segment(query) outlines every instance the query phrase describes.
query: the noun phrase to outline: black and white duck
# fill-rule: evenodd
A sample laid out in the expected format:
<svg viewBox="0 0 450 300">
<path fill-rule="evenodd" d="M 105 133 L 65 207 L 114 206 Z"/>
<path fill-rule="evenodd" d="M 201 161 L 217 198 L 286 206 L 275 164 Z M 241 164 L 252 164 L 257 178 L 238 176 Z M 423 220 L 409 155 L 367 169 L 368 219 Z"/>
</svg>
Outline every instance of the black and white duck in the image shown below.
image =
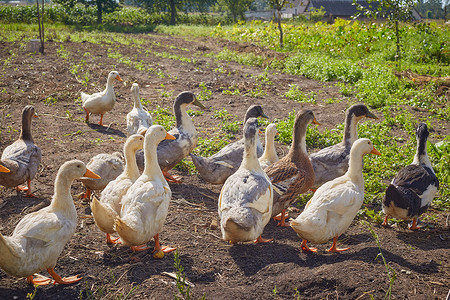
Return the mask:
<svg viewBox="0 0 450 300">
<path fill-rule="evenodd" d="M 436 194 L 439 187 L 439 182 L 434 172 L 429 158 L 427 154 L 427 141 L 429 134 L 428 129 L 426 124 L 420 123 L 416 131 L 417 149 L 412 164 L 401 169 L 393 179 L 387 189 L 382 205 L 383 211 L 386 215 L 383 226 L 388 226 L 388 218 L 391 216 L 399 219 L 408 220 L 412 219 L 413 221 L 410 227 L 411 230 L 419 229 L 418 223 L 418 219 L 429 207 Z"/>
</svg>

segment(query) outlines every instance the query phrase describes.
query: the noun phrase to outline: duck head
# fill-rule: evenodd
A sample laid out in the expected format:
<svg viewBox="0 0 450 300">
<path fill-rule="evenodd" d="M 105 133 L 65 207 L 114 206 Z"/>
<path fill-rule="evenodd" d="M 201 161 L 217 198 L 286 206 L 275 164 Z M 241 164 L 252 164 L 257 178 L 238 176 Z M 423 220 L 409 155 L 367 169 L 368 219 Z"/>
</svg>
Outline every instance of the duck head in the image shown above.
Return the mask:
<svg viewBox="0 0 450 300">
<path fill-rule="evenodd" d="M 377 115 L 376 117 L 372 112 L 370 112 L 366 105 L 362 104 L 355 104 L 348 109 L 348 111 L 347 115 L 352 116 L 353 116 L 359 120 L 360 119 L 365 117 L 374 119 L 378 119 Z"/>
<path fill-rule="evenodd" d="M 175 140 L 176 138 L 170 134 L 165 130 L 163 126 L 159 125 L 152 125 L 152 126 L 148 128 L 145 134 L 144 144 L 147 145 L 147 144 L 151 144 L 158 145 L 163 139 Z"/>
<path fill-rule="evenodd" d="M 111 71 L 108 76 L 108 81 L 112 82 L 110 81 L 113 79 L 115 79 L 119 81 L 123 81 L 121 77 L 120 77 L 118 72 L 116 71 Z"/>
<path fill-rule="evenodd" d="M 124 152 L 126 152 L 128 148 L 129 149 L 134 152 L 138 150 L 143 148 L 145 131 L 144 134 L 138 133 L 139 134 L 134 134 L 129 137 L 128 138 L 124 146 Z"/>
<path fill-rule="evenodd" d="M 276 124 L 272 123 L 267 126 L 265 132 L 266 130 L 266 138 L 272 139 L 275 136 L 279 134 L 276 127 Z"/>
<path fill-rule="evenodd" d="M 175 101 L 174 106 L 180 106 L 184 104 L 187 105 L 191 104 L 199 107 L 203 109 L 205 109 L 205 107 L 196 97 L 193 93 L 188 91 L 183 91 L 185 92 L 181 92 L 177 97 Z"/>
<path fill-rule="evenodd" d="M 100 176 L 98 175 L 86 168 L 86 166 L 82 161 L 78 160 L 72 160 L 64 163 L 60 168 L 58 172 L 58 176 L 63 176 L 71 180 L 78 179 L 84 177 L 86 177 L 96 179 L 100 179 Z"/>
<path fill-rule="evenodd" d="M 361 138 L 357 140 L 356 140 L 353 145 L 351 149 L 351 154 L 352 156 L 352 152 L 360 152 L 362 156 L 366 154 L 370 154 L 381 155 L 381 153 L 376 149 L 375 148 L 373 144 L 369 139 L 365 138 Z"/>
<path fill-rule="evenodd" d="M 259 117 L 268 118 L 268 116 L 264 114 L 263 110 L 261 105 L 252 105 L 247 109 L 244 120 L 244 124 L 249 118 L 255 118 Z"/>
</svg>

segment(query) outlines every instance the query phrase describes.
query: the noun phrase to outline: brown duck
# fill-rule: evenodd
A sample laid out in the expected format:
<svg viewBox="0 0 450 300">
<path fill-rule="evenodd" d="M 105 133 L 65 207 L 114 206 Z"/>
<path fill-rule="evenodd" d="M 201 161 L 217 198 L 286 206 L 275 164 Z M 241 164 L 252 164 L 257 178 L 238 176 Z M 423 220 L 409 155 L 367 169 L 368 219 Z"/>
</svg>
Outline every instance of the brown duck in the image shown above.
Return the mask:
<svg viewBox="0 0 450 300">
<path fill-rule="evenodd" d="M 316 120 L 311 110 L 302 110 L 296 116 L 293 132 L 293 138 L 291 147 L 287 155 L 264 170 L 272 182 L 274 190 L 274 195 L 272 212 L 272 216 L 276 216 L 281 212 L 280 222 L 278 226 L 286 227 L 290 225 L 285 222 L 286 217 L 285 210 L 289 205 L 295 201 L 298 195 L 307 191 L 311 188 L 315 180 L 313 168 L 306 150 L 306 132 L 308 124 L 319 124 Z"/>
</svg>

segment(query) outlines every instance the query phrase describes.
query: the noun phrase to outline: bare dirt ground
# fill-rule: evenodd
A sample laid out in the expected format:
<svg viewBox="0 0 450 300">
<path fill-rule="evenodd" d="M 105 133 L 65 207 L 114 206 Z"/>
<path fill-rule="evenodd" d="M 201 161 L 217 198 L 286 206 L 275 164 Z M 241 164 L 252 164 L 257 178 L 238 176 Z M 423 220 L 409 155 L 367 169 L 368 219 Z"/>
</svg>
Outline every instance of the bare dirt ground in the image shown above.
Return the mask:
<svg viewBox="0 0 450 300">
<path fill-rule="evenodd" d="M 125 117 L 132 106 L 130 87 L 133 82 L 139 82 L 142 98 L 150 101 L 146 108 L 151 111 L 158 106 L 171 110 L 173 98 L 184 89 L 200 93 L 199 83 L 204 82 L 212 91 L 212 98 L 204 103 L 211 108 L 193 119 L 201 137 L 212 137 L 220 121 L 212 118 L 213 111 L 225 108 L 240 120 L 250 104 L 262 104 L 266 113 L 271 119 L 284 118 L 294 109 L 308 108 L 313 110 L 323 128 L 333 128 L 344 119 L 343 110 L 357 100 L 350 97 L 333 104 L 325 104 L 324 98 L 343 98 L 333 84 L 277 73 L 270 73 L 271 84 L 261 84 L 267 95 L 257 98 L 241 96 L 258 85 L 252 76 L 263 74 L 264 69 L 217 61 L 201 55 L 207 52 L 217 52 L 224 47 L 246 52 L 270 51 L 253 46 L 206 39 L 191 40 L 175 37 L 152 34 L 140 37 L 146 41 L 140 48 L 110 43 L 99 44 L 67 42 L 63 43 L 47 42 L 45 55 L 30 54 L 16 43 L 0 42 L 0 56 L 3 64 L 0 79 L 0 151 L 16 139 L 21 125 L 21 111 L 26 104 L 34 104 L 41 117 L 33 120 L 33 135 L 43 154 L 40 170 L 32 184 L 35 199 L 29 199 L 12 189 L 0 188 L 0 231 L 7 236 L 23 216 L 49 204 L 53 191 L 54 180 L 59 166 L 67 160 L 80 159 L 86 162 L 97 153 L 120 151 L 127 135 Z M 300 249 L 300 240 L 290 228 L 281 229 L 271 220 L 262 237 L 274 237 L 274 243 L 261 245 L 252 243 L 231 245 L 220 239 L 220 229 L 211 225 L 217 218 L 217 201 L 221 186 L 213 186 L 186 171 L 173 170 L 184 178 L 182 185 L 171 184 L 173 195 L 168 217 L 161 235 L 162 244 L 177 247 L 186 278 L 194 285 L 190 288 L 191 298 L 222 299 L 365 299 L 383 299 L 389 287 L 389 279 L 376 242 L 359 217 L 339 240 L 340 246 L 352 248 L 340 254 L 330 254 L 325 250 L 332 244 L 318 245 L 318 254 L 304 254 Z M 78 274 L 84 278 L 79 283 L 67 286 L 47 286 L 38 288 L 35 299 L 114 299 L 127 296 L 134 299 L 171 299 L 178 293 L 175 280 L 161 273 L 175 272 L 173 254 L 168 254 L 161 260 L 153 259 L 151 250 L 135 254 L 126 246 L 107 246 L 104 235 L 89 217 L 90 206 L 74 197 L 84 191 L 81 183 L 75 180 L 72 191 L 79 218 L 77 231 L 62 253 L 54 270 L 62 276 Z M 392 291 L 393 299 L 445 299 L 450 287 L 448 211 L 431 210 L 427 211 L 429 228 L 419 232 L 409 232 L 405 222 L 390 230 L 371 223 L 379 238 L 383 256 L 397 274 Z M 103 90 L 108 72 L 115 68 L 126 82 L 115 84 L 117 103 L 113 111 L 104 116 L 105 127 L 97 126 L 99 116 L 92 116 L 90 125 L 83 122 L 84 113 L 79 103 L 75 102 L 81 91 L 92 92 Z M 0 271 L 0 299 L 23 299 L 35 289 L 24 281 Z M 317 104 L 300 104 L 281 97 L 294 82 L 305 91 L 317 93 Z M 108 50 L 121 53 L 154 69 L 153 73 L 141 71 L 108 56 Z M 89 86 L 84 86 L 68 71 L 82 60 L 90 75 Z M 194 64 L 145 54 L 145 49 L 198 58 Z M 232 96 L 222 94 L 222 90 L 231 86 L 239 87 L 241 95 Z M 56 54 L 62 45 L 70 55 L 70 61 Z M 166 91 L 174 91 L 172 98 L 161 97 L 162 83 Z M 57 103 L 45 104 L 43 100 L 51 96 Z M 277 145 L 280 155 L 287 150 L 287 146 Z M 437 130 L 449 130 L 449 126 L 436 126 Z M 157 71 L 165 73 L 165 79 L 155 75 Z M 295 217 L 301 210 L 292 209 L 291 215 Z M 225 72 L 213 71 L 220 65 Z M 140 260 L 130 259 L 134 255 Z"/>
</svg>

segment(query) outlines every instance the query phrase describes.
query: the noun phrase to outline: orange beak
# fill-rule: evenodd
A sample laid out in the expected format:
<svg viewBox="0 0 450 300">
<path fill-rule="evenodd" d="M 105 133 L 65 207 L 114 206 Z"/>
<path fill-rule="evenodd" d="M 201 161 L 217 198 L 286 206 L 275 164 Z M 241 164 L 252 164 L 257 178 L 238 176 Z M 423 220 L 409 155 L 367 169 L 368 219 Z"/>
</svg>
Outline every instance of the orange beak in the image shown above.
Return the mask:
<svg viewBox="0 0 450 300">
<path fill-rule="evenodd" d="M 262 134 L 262 132 L 259 128 L 258 133 L 261 134 Z"/>
<path fill-rule="evenodd" d="M 118 75 L 114 78 L 119 81 L 123 81 L 121 77 Z"/>
<path fill-rule="evenodd" d="M 85 172 L 84 177 L 87 177 L 95 179 L 100 179 L 101 177 L 88 169 L 86 169 L 86 174 Z"/>
<path fill-rule="evenodd" d="M 175 140 L 176 138 L 172 135 L 168 133 L 166 133 L 165 139 L 171 140 Z"/>
<path fill-rule="evenodd" d="M 377 155 L 381 155 L 381 154 L 376 148 L 375 150 L 375 146 L 372 151 L 369 153 Z"/>
<path fill-rule="evenodd" d="M 0 172 L 4 173 L 8 173 L 11 171 L 9 169 L 1 165 L 0 166 Z"/>
<path fill-rule="evenodd" d="M 321 125 L 315 118 L 315 116 L 312 122 L 312 124 Z"/>
</svg>

